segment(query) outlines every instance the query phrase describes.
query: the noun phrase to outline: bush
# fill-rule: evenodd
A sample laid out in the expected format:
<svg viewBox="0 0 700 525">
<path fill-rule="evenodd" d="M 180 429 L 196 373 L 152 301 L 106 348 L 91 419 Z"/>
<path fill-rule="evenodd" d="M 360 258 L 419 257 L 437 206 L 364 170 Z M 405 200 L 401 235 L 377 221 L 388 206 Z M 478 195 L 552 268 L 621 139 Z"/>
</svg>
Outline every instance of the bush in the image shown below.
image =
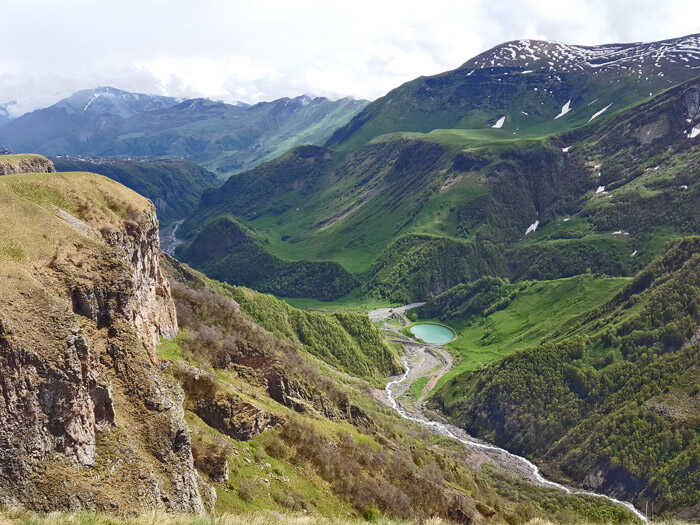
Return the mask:
<svg viewBox="0 0 700 525">
<path fill-rule="evenodd" d="M 381 513 L 378 507 L 374 504 L 365 508 L 362 513 L 365 520 L 369 522 L 374 523 L 378 522 L 381 517 Z"/>
</svg>

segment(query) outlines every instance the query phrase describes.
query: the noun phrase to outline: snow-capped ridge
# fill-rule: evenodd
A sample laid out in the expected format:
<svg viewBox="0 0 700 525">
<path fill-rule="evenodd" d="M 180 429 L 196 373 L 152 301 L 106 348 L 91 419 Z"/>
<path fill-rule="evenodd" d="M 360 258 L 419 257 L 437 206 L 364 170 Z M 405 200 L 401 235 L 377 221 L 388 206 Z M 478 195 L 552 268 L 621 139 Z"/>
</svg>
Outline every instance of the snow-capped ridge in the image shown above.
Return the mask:
<svg viewBox="0 0 700 525">
<path fill-rule="evenodd" d="M 465 63 L 462 67 L 473 70 L 496 67 L 513 68 L 522 68 L 521 74 L 534 72 L 539 69 L 552 72 L 603 71 L 625 68 L 652 69 L 660 68 L 668 64 L 675 64 L 700 69 L 700 33 L 667 40 L 654 42 L 616 43 L 593 46 L 574 45 L 551 41 L 535 40 L 520 40 L 507 42 L 481 54 Z"/>
</svg>

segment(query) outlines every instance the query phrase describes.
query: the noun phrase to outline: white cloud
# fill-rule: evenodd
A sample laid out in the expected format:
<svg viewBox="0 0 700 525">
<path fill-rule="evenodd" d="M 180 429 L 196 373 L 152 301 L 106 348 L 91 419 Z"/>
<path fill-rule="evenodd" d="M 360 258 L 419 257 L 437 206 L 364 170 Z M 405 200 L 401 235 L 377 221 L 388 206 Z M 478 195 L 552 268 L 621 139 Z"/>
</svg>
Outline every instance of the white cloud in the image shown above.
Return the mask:
<svg viewBox="0 0 700 525">
<path fill-rule="evenodd" d="M 0 61 L 0 102 L 18 100 L 12 111 L 19 112 L 46 105 L 77 90 L 106 84 L 124 89 L 188 97 L 205 96 L 230 101 L 242 99 L 249 102 L 308 93 L 335 97 L 348 95 L 374 99 L 403 82 L 459 66 L 473 56 L 503 41 L 524 38 L 542 38 L 581 44 L 664 39 L 700 31 L 700 2 L 680 0 L 670 1 L 476 0 L 470 1 L 356 0 L 352 2 L 245 0 L 123 0 L 114 3 L 97 0 L 4 0 L 0 20 L 0 49 L 5 50 Z"/>
</svg>

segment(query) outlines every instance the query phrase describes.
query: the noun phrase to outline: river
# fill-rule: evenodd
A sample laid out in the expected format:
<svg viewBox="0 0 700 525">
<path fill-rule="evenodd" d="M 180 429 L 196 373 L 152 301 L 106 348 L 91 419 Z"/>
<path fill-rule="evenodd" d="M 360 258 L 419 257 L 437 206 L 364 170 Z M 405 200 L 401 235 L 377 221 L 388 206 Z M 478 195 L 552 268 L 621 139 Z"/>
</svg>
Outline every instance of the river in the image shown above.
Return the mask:
<svg viewBox="0 0 700 525">
<path fill-rule="evenodd" d="M 457 440 L 470 449 L 486 453 L 494 462 L 511 471 L 516 470 L 529 479 L 543 486 L 561 490 L 569 494 L 585 495 L 603 498 L 628 509 L 644 522 L 649 520 L 629 502 L 618 500 L 610 496 L 580 489 L 571 488 L 559 483 L 546 479 L 535 464 L 525 458 L 512 453 L 495 445 L 474 439 L 461 429 L 452 425 L 432 419 L 426 416 L 420 404 L 414 404 L 408 409 L 400 404 L 398 399 L 408 388 L 415 377 L 410 378 L 412 370 L 410 358 L 423 357 L 415 354 L 422 352 L 434 354 L 438 351 L 447 352 L 444 348 L 436 345 L 425 345 L 405 342 L 404 346 L 405 352 L 402 359 L 406 371 L 401 376 L 394 378 L 387 382 L 385 389 L 386 397 L 390 406 L 402 417 L 428 428 L 437 433 Z M 445 373 L 448 369 L 443 369 L 441 375 Z"/>
</svg>

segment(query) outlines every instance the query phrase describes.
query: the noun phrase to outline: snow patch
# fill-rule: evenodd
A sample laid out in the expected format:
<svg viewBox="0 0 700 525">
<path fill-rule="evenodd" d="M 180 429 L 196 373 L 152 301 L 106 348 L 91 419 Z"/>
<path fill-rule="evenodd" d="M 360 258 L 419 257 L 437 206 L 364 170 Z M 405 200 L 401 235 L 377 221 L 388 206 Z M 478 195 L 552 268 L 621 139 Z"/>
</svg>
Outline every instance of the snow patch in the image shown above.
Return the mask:
<svg viewBox="0 0 700 525">
<path fill-rule="evenodd" d="M 602 186 L 598 186 L 595 193 L 597 194 L 604 193 L 605 191 L 605 186 L 601 185 Z"/>
<path fill-rule="evenodd" d="M 554 120 L 558 119 L 565 115 L 569 112 L 571 111 L 571 99 L 570 99 L 562 106 L 561 111 L 558 115 L 554 117 Z"/>
<path fill-rule="evenodd" d="M 85 112 L 94 101 L 101 96 L 101 93 L 98 93 L 94 95 L 93 96 L 87 103 L 84 107 L 82 111 Z"/>
<path fill-rule="evenodd" d="M 612 106 L 612 103 L 611 103 L 599 111 L 593 114 L 588 121 L 589 122 L 590 122 L 603 113 Z"/>
<path fill-rule="evenodd" d="M 692 139 L 699 135 L 700 135 L 700 125 L 693 127 L 689 135 L 689 138 Z"/>
<path fill-rule="evenodd" d="M 567 222 L 571 220 L 571 218 L 569 217 L 565 217 L 567 218 L 562 219 L 562 222 Z"/>
<path fill-rule="evenodd" d="M 525 234 L 527 237 L 527 235 L 536 231 L 539 225 L 539 220 L 537 220 L 529 226 L 526 230 Z"/>
<path fill-rule="evenodd" d="M 561 148 L 562 152 L 567 153 L 571 148 L 571 146 L 567 146 L 569 147 Z"/>
<path fill-rule="evenodd" d="M 491 128 L 501 129 L 505 121 L 506 117 L 504 114 L 504 116 L 500 117 L 497 122 L 493 125 L 492 124 Z"/>
<path fill-rule="evenodd" d="M 631 253 L 631 257 L 633 257 L 637 255 L 638 251 L 636 250 L 635 250 Z"/>
</svg>

